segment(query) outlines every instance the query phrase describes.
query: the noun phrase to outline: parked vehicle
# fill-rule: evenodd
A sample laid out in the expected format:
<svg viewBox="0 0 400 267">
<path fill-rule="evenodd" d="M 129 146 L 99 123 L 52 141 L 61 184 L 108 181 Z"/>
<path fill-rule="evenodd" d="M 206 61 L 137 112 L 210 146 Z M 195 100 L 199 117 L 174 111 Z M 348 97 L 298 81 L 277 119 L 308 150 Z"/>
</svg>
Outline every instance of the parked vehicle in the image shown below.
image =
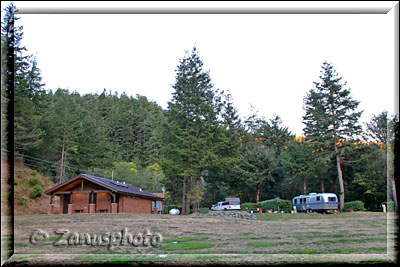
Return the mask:
<svg viewBox="0 0 400 267">
<path fill-rule="evenodd" d="M 225 198 L 225 201 L 221 202 L 219 202 L 211 207 L 211 210 L 217 211 L 218 210 L 239 210 L 241 209 L 240 204 L 240 198 Z"/>
<path fill-rule="evenodd" d="M 292 201 L 292 205 L 293 209 L 297 212 L 306 212 L 310 213 L 315 212 L 325 212 L 329 210 L 338 210 L 338 199 L 336 195 L 332 193 L 311 193 L 308 195 L 302 195 L 294 197 Z"/>
</svg>

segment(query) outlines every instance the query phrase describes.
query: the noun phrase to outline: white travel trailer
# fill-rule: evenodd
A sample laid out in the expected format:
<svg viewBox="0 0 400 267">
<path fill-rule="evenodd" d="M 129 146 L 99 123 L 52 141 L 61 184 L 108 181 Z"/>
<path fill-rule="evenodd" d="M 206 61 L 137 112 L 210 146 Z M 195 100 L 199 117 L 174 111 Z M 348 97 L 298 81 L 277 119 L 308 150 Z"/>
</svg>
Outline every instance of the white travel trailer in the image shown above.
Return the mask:
<svg viewBox="0 0 400 267">
<path fill-rule="evenodd" d="M 336 195 L 332 193 L 311 193 L 308 195 L 302 195 L 294 197 L 292 201 L 292 206 L 294 211 L 301 212 L 306 212 L 311 213 L 315 211 L 318 212 L 325 212 L 329 210 L 338 210 L 338 199 Z"/>
</svg>

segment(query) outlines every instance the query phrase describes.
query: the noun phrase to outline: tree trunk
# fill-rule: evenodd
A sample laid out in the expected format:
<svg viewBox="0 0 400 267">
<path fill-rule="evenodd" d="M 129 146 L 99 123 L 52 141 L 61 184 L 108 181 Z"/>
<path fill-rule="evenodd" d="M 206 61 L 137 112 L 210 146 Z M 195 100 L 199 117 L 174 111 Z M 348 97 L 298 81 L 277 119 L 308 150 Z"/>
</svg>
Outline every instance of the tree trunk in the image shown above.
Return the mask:
<svg viewBox="0 0 400 267">
<path fill-rule="evenodd" d="M 59 177 L 60 178 L 59 182 L 61 185 L 61 179 L 64 175 L 64 158 L 65 142 L 65 132 L 63 136 L 62 152 L 61 159 L 61 163 Z"/>
<path fill-rule="evenodd" d="M 325 178 L 321 177 L 321 193 L 325 193 L 325 190 L 324 179 Z"/>
<path fill-rule="evenodd" d="M 196 213 L 198 209 L 199 203 L 200 195 L 196 195 L 196 198 L 194 202 L 193 203 L 192 207 L 193 213 Z M 200 186 L 201 181 L 197 178 L 196 177 L 195 181 L 196 191 Z"/>
<path fill-rule="evenodd" d="M 229 183 L 230 187 L 230 195 L 231 197 L 235 197 L 235 192 L 233 182 L 231 182 Z"/>
<path fill-rule="evenodd" d="M 395 211 L 398 212 L 398 204 L 397 199 L 396 188 L 396 184 L 394 178 L 395 177 L 391 177 L 392 188 L 393 198 Z"/>
<path fill-rule="evenodd" d="M 342 173 L 341 166 L 341 159 L 338 150 L 336 142 L 336 139 L 335 141 L 335 149 L 337 165 L 338 176 L 340 189 L 339 195 L 340 201 L 340 210 L 343 210 L 344 206 L 344 201 L 345 197 L 344 192 L 344 186 Z"/>
<path fill-rule="evenodd" d="M 186 210 L 186 177 L 185 175 L 183 182 L 182 197 L 182 214 L 185 214 Z"/>
<path fill-rule="evenodd" d="M 184 213 L 185 215 L 189 214 L 190 210 L 190 204 L 191 200 L 188 196 L 188 194 L 186 194 L 185 209 L 185 213 Z M 190 176 L 190 178 L 187 185 L 187 193 L 191 194 L 191 185 L 192 179 Z"/>
<path fill-rule="evenodd" d="M 333 193 L 338 195 L 337 190 L 337 181 L 336 176 L 333 180 Z"/>
<path fill-rule="evenodd" d="M 256 202 L 257 204 L 259 202 L 260 196 L 260 185 L 258 182 L 257 187 Z"/>
<path fill-rule="evenodd" d="M 302 177 L 303 183 L 303 190 L 305 196 L 307 193 L 306 181 L 306 177 L 304 176 Z"/>
</svg>

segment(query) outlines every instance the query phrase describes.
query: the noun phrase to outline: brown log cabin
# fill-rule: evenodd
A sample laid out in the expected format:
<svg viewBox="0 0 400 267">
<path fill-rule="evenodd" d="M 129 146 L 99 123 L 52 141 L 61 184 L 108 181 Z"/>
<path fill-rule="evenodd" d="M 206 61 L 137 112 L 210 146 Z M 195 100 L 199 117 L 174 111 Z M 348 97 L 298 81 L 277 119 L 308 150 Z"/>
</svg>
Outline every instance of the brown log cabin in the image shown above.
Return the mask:
<svg viewBox="0 0 400 267">
<path fill-rule="evenodd" d="M 158 213 L 162 204 L 162 197 L 148 192 L 132 185 L 86 174 L 79 174 L 79 175 L 64 182 L 44 192 L 50 196 L 50 202 L 48 208 L 48 214 L 55 213 L 53 200 L 54 196 L 60 197 L 59 214 L 86 213 L 144 213 L 142 214 Z"/>
</svg>

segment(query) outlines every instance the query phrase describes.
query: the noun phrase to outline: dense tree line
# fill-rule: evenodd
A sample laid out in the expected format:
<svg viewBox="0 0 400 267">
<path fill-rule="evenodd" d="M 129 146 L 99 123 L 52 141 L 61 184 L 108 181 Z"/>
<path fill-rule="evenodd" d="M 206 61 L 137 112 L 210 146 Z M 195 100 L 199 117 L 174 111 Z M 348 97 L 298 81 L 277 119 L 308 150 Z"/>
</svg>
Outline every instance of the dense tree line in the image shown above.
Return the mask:
<svg viewBox="0 0 400 267">
<path fill-rule="evenodd" d="M 276 113 L 269 120 L 255 113 L 247 118 L 241 118 L 230 94 L 214 88 L 209 72 L 203 69 L 203 64 L 196 47 L 179 60 L 172 98 L 166 110 L 144 96 L 134 97 L 105 90 L 100 94 L 81 94 L 64 89 L 46 90 L 35 58 L 29 55 L 20 42 L 23 36 L 22 27 L 14 28 L 13 43 L 10 39 L 10 22 L 5 20 L 2 24 L 2 116 L 7 114 L 7 104 L 14 110 L 12 125 L 15 136 L 2 132 L 2 138 L 13 141 L 18 160 L 24 160 L 28 156 L 56 163 L 52 165 L 37 164 L 38 169 L 54 177 L 54 182 L 61 182 L 81 172 L 122 180 L 154 192 L 165 188 L 168 203 L 182 206 L 183 213 L 188 213 L 190 209 L 196 210 L 198 206 L 209 206 L 227 196 L 241 197 L 242 202 L 256 202 L 277 197 L 289 199 L 296 195 L 314 192 L 332 192 L 340 196 L 341 208 L 345 201 L 362 200 L 368 209 L 378 209 L 387 198 L 387 183 L 391 190 L 395 190 L 394 172 L 389 163 L 393 160 L 391 154 L 395 137 L 393 127 L 398 121 L 397 117 L 390 117 L 385 110 L 363 126 L 358 122 L 362 112 L 357 110 L 359 102 L 352 99 L 350 92 L 330 62 L 323 62 L 320 77 L 304 98 L 304 137 L 295 136 Z M 10 78 L 6 69 L 13 65 L 14 76 Z M 15 8 L 11 5 L 5 9 L 8 15 Z M 12 46 L 14 52 L 11 57 L 5 57 Z"/>
</svg>

